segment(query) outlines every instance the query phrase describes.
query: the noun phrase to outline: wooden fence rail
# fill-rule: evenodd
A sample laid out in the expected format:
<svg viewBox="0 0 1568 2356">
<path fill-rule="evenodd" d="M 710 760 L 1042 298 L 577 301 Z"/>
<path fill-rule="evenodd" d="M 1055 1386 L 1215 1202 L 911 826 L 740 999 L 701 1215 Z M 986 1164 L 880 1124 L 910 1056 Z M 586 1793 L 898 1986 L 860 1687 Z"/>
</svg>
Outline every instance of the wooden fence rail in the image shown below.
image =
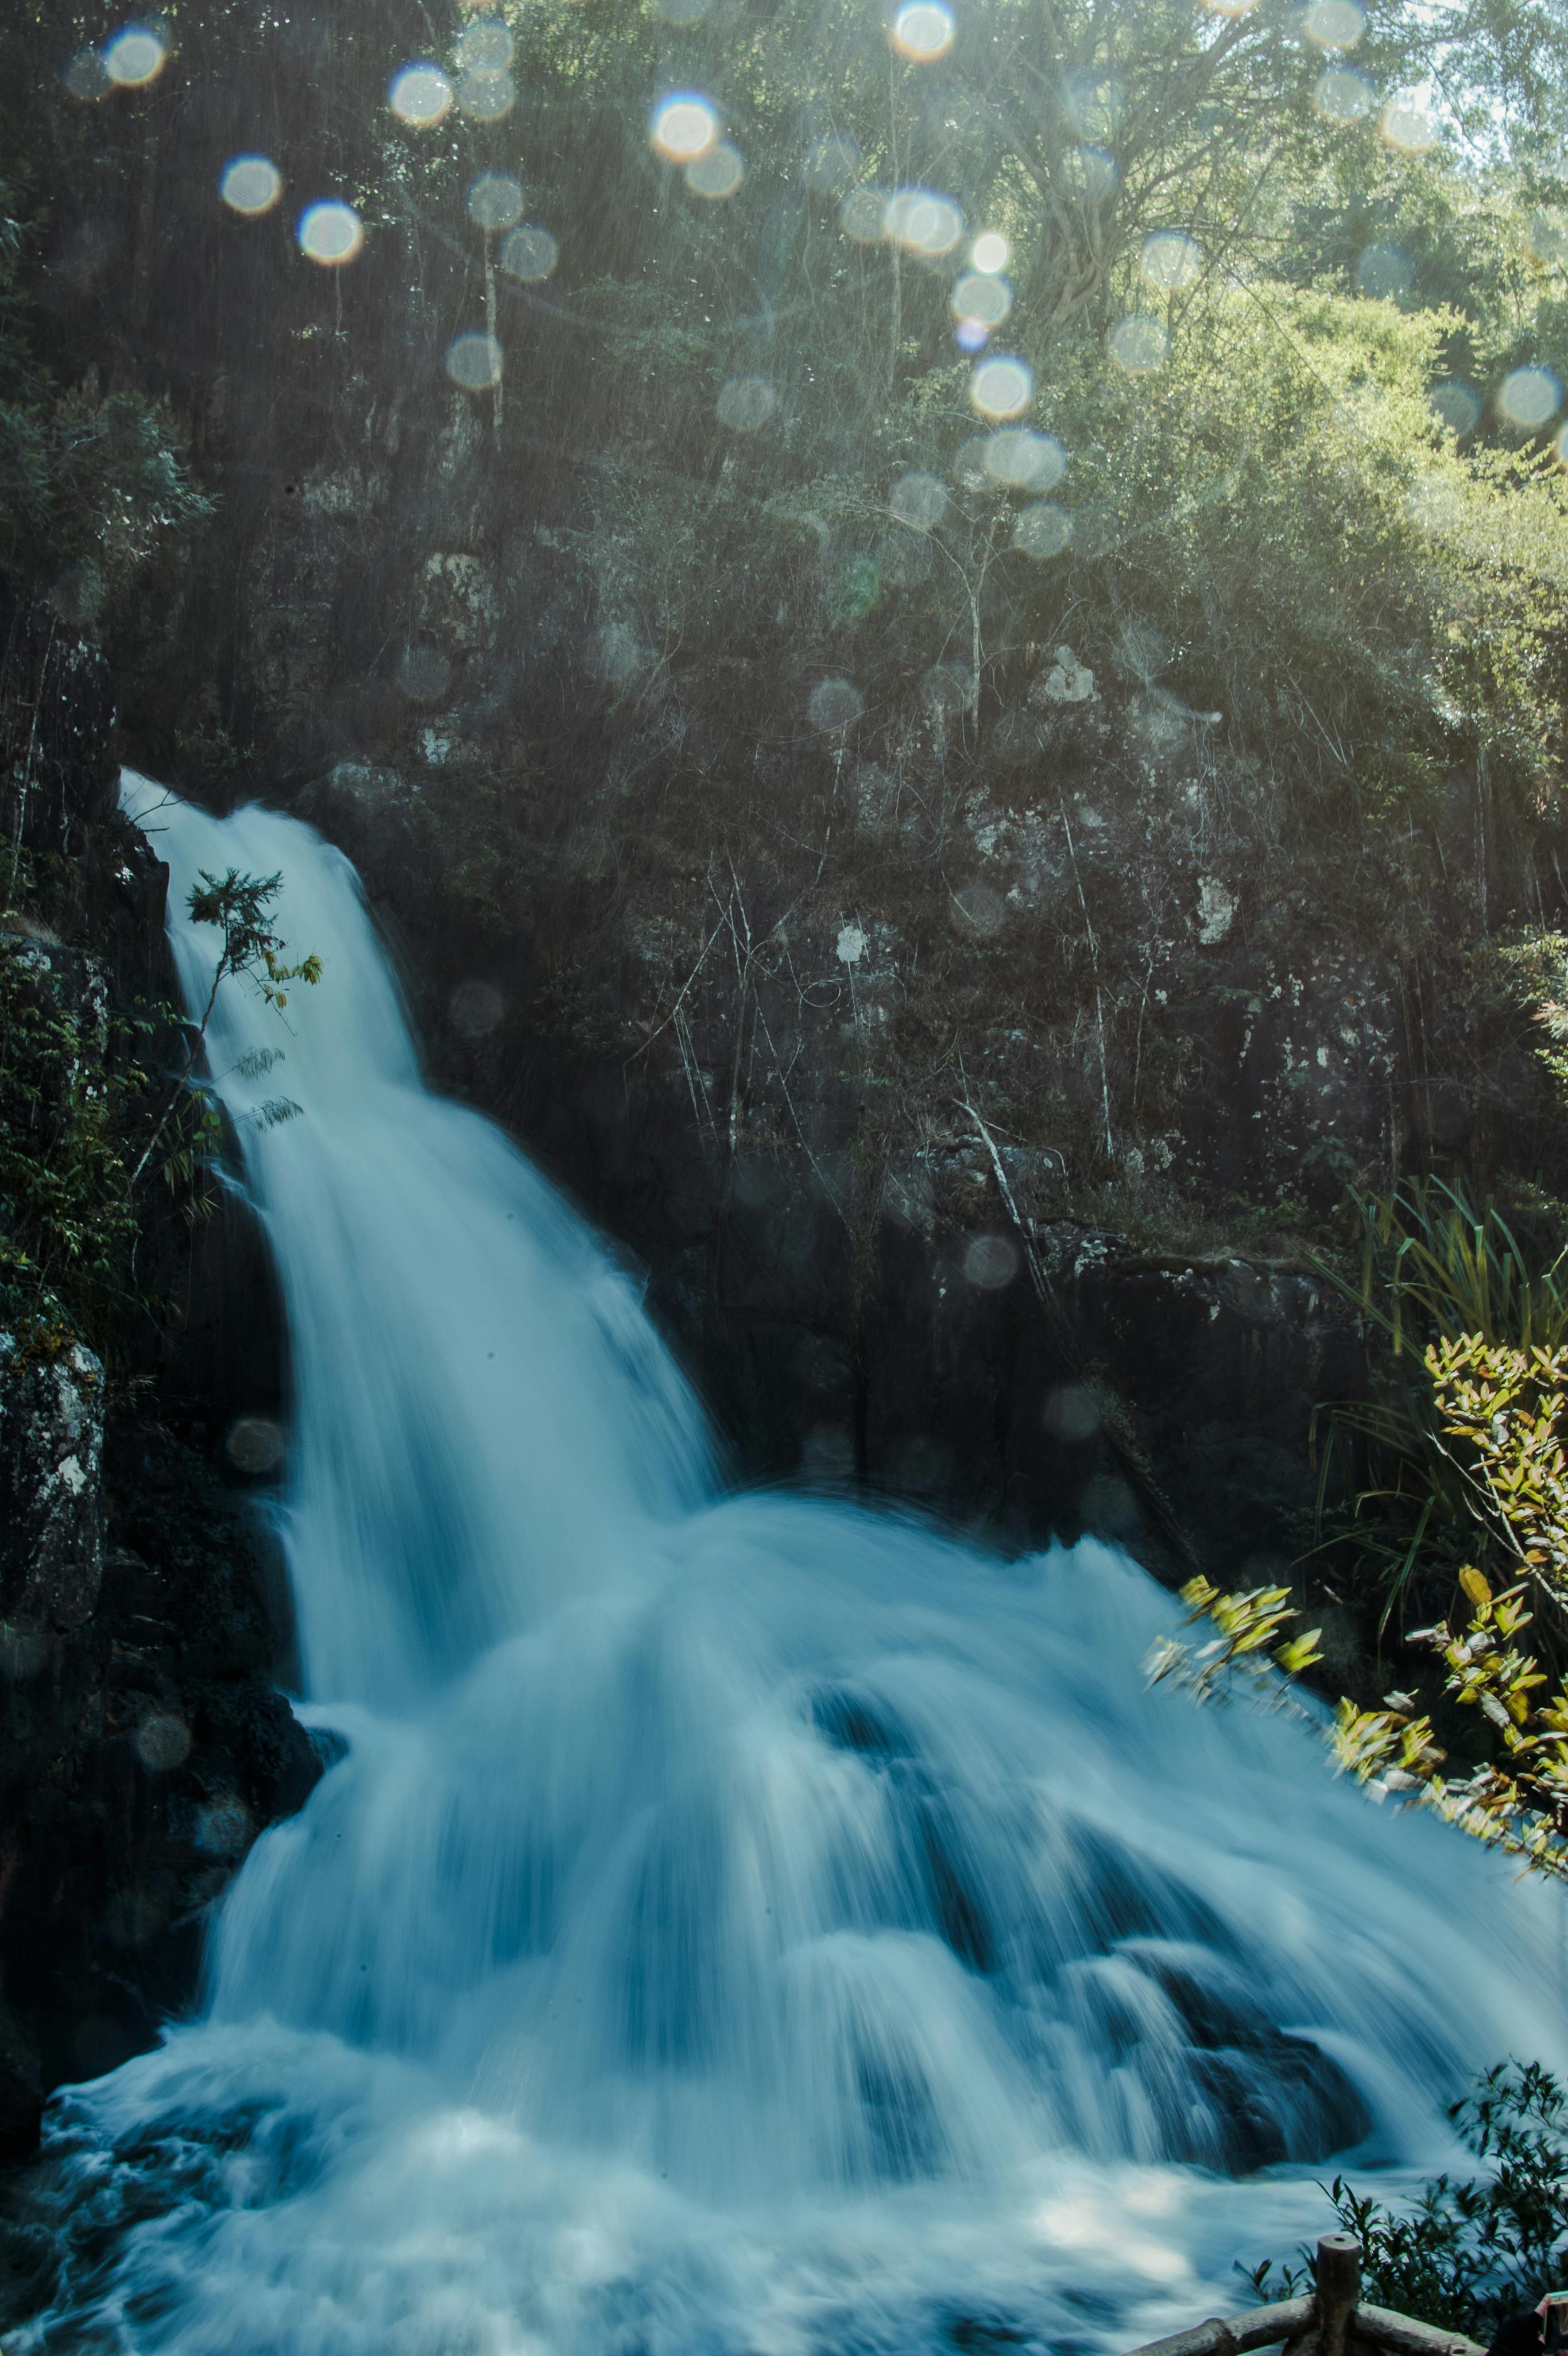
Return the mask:
<svg viewBox="0 0 1568 2356">
<path fill-rule="evenodd" d="M 1477 2344 L 1462 2335 L 1446 2331 L 1360 2300 L 1362 2247 L 1353 2236 L 1335 2233 L 1318 2242 L 1316 2287 L 1311 2296 L 1268 2304 L 1229 2318 L 1212 2318 L 1132 2351 L 1132 2356 L 1248 2356 L 1248 2352 L 1283 2345 L 1289 2356 L 1371 2356 L 1371 2351 L 1387 2351 L 1390 2356 L 1486 2356 Z"/>
</svg>

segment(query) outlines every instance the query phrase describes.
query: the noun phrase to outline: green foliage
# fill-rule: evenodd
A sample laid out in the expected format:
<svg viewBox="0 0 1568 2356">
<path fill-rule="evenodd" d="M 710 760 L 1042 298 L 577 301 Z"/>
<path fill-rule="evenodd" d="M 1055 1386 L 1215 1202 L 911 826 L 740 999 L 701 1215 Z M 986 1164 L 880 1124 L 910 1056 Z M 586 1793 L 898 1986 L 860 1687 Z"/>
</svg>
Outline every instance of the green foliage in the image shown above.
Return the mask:
<svg viewBox="0 0 1568 2356">
<path fill-rule="evenodd" d="M 1488 2344 L 1503 2317 L 1532 2308 L 1545 2293 L 1560 2288 L 1568 2245 L 1568 2092 L 1541 2065 L 1509 2062 L 1490 2069 L 1449 2113 L 1466 2147 L 1488 2168 L 1480 2177 L 1456 2180 L 1445 2174 L 1429 2182 L 1410 2207 L 1395 2210 L 1337 2177 L 1329 2189 L 1342 2230 L 1355 2235 L 1363 2248 L 1363 2294 L 1371 2302 Z M 1313 2254 L 1304 2248 L 1301 2270 L 1269 2262 L 1248 2274 L 1261 2298 L 1296 2296 L 1310 2278 Z"/>
<path fill-rule="evenodd" d="M 18 275 L 28 241 L 9 190 L 0 182 L 0 561 L 50 597 L 65 624 L 90 631 L 157 562 L 174 557 L 213 510 L 211 501 L 192 483 L 165 414 L 138 392 L 121 391 L 103 396 L 91 382 L 60 391 L 33 359 Z"/>
<path fill-rule="evenodd" d="M 80 953 L 0 934 L 0 1317 L 49 1348 L 80 1333 L 101 1349 L 111 1344 L 119 1321 L 146 1300 L 136 1269 L 136 1246 L 154 1209 L 144 1188 L 153 1181 L 194 1220 L 212 1207 L 204 1175 L 221 1148 L 224 1124 L 215 1101 L 193 1078 L 219 985 L 227 976 L 247 980 L 280 1012 L 287 1003 L 287 984 L 319 980 L 322 962 L 315 954 L 290 963 L 270 915 L 280 881 L 230 871 L 219 878 L 204 873 L 188 896 L 192 917 L 219 934 L 210 989 L 199 1023 L 187 1023 L 166 1008 L 129 1018 L 112 1014 L 105 976 Z M 292 1118 L 299 1108 L 280 1095 L 261 1101 L 253 1117 L 265 1128 Z M 177 1072 L 165 1079 L 152 1067 L 164 1041 L 184 1035 Z M 282 1059 L 281 1051 L 261 1050 L 246 1059 L 247 1076 L 260 1076 Z"/>
<path fill-rule="evenodd" d="M 1379 1712 L 1340 1703 L 1334 1741 L 1340 1762 L 1365 1782 L 1421 1799 L 1480 1839 L 1556 1878 L 1568 1878 L 1568 1695 L 1517 1641 L 1541 1611 L 1558 1644 L 1568 1623 L 1568 1464 L 1563 1449 L 1568 1405 L 1568 1350 L 1519 1349 L 1465 1334 L 1430 1346 L 1425 1355 L 1446 1452 L 1474 1506 L 1476 1517 L 1511 1559 L 1513 1581 L 1499 1593 L 1472 1563 L 1458 1574 L 1469 1617 L 1456 1628 L 1444 1619 L 1414 1639 L 1438 1653 L 1445 1666 L 1445 1690 L 1462 1709 L 1477 1711 L 1493 1730 L 1492 1754 L 1464 1777 L 1445 1776 L 1430 1722 L 1412 1696 L 1392 1696 Z"/>
<path fill-rule="evenodd" d="M 31 1332 L 59 1326 L 62 1340 L 71 1328 L 96 1337 L 130 1289 L 129 1264 L 137 1226 L 123 1142 L 128 1111 L 145 1090 L 146 1076 L 129 1051 L 136 1043 L 109 1023 L 101 983 L 80 993 L 69 990 L 51 958 L 23 940 L 0 937 L 0 1315 Z"/>
<path fill-rule="evenodd" d="M 1559 1350 L 1568 1339 L 1568 1252 L 1541 1247 L 1490 1201 L 1477 1209 L 1462 1191 L 1439 1179 L 1418 1177 L 1387 1198 L 1349 1194 L 1356 1237 L 1349 1264 L 1315 1253 L 1315 1265 L 1354 1305 L 1369 1331 L 1371 1387 L 1365 1399 L 1339 1403 L 1325 1413 L 1319 1462 L 1318 1541 L 1321 1548 L 1350 1553 L 1378 1594 L 1380 1633 L 1436 1605 L 1468 1555 L 1488 1569 L 1505 1533 L 1487 1513 L 1445 1439 L 1426 1354 L 1464 1335 L 1523 1350 Z M 1336 1492 L 1351 1499 L 1349 1513 L 1334 1505 Z"/>
<path fill-rule="evenodd" d="M 1153 1647 L 1145 1667 L 1150 1685 L 1170 1678 L 1200 1702 L 1229 1699 L 1237 1670 L 1243 1671 L 1253 1692 L 1277 1697 L 1280 1690 L 1276 1672 L 1296 1676 L 1317 1662 L 1319 1628 L 1281 1640 L 1285 1624 L 1299 1615 L 1287 1602 L 1289 1589 L 1272 1586 L 1242 1594 L 1224 1594 L 1200 1575 L 1187 1582 L 1180 1590 L 1189 1626 L 1207 1619 L 1219 1628 L 1219 1635 L 1196 1650 L 1176 1639 L 1163 1639 Z"/>
</svg>

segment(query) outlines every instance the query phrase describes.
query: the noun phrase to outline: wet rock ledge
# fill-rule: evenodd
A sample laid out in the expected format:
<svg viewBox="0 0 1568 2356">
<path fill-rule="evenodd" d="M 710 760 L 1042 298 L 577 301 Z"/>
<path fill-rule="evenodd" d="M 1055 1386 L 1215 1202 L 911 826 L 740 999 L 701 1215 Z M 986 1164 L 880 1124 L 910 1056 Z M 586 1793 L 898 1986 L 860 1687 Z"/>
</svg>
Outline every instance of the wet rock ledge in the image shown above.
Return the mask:
<svg viewBox="0 0 1568 2356">
<path fill-rule="evenodd" d="M 160 2023 L 194 1996 L 205 1916 L 261 1828 L 302 1804 L 322 1769 L 312 1743 L 272 1682 L 279 1644 L 258 1536 L 197 1453 L 146 1414 L 116 1408 L 105 1422 L 106 1386 L 99 1361 L 80 1343 L 51 1358 L 29 1357 L 11 1335 L 0 1333 L 0 2156 L 30 2149 L 47 2092 L 60 2082 L 98 2074 L 155 2041 Z"/>
</svg>

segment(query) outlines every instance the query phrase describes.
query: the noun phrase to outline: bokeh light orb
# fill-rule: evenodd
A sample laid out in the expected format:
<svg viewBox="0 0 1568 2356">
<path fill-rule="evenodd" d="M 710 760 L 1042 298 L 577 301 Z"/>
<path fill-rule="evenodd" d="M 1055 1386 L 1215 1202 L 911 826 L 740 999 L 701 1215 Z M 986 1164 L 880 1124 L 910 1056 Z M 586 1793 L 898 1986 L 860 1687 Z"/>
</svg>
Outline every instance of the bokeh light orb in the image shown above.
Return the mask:
<svg viewBox="0 0 1568 2356">
<path fill-rule="evenodd" d="M 732 377 L 721 387 L 716 405 L 720 421 L 732 431 L 750 434 L 761 428 L 777 409 L 779 398 L 776 390 L 765 377 L 751 374 Z"/>
<path fill-rule="evenodd" d="M 719 140 L 719 123 L 712 103 L 697 92 L 674 92 L 661 101 L 654 111 L 649 133 L 655 147 L 670 161 L 688 164 L 706 155 Z"/>
<path fill-rule="evenodd" d="M 1015 528 L 1013 546 L 1035 560 L 1047 560 L 1063 553 L 1072 541 L 1072 522 L 1065 511 L 1050 502 L 1042 501 L 1027 509 L 1019 516 Z"/>
<path fill-rule="evenodd" d="M 1444 424 L 1461 438 L 1472 432 L 1479 422 L 1482 403 L 1471 387 L 1457 380 L 1447 380 L 1434 386 L 1428 395 L 1429 404 Z"/>
<path fill-rule="evenodd" d="M 1515 369 L 1505 377 L 1497 395 L 1498 409 L 1509 424 L 1522 430 L 1536 431 L 1547 424 L 1561 406 L 1562 393 L 1558 380 L 1550 369 L 1536 365 Z"/>
<path fill-rule="evenodd" d="M 1008 239 L 1000 231 L 984 231 L 975 240 L 970 251 L 970 260 L 974 271 L 985 274 L 997 274 L 1006 269 L 1010 257 L 1010 250 Z"/>
<path fill-rule="evenodd" d="M 1122 84 L 1115 77 L 1090 70 L 1081 70 L 1068 75 L 1062 90 L 1069 119 L 1079 139 L 1096 145 L 1107 146 L 1113 142 L 1125 110 L 1125 99 Z"/>
<path fill-rule="evenodd" d="M 1196 241 L 1183 230 L 1168 230 L 1155 232 L 1145 241 L 1140 258 L 1140 270 L 1147 284 L 1165 291 L 1179 291 L 1194 284 L 1202 270 L 1202 252 Z"/>
<path fill-rule="evenodd" d="M 970 437 L 959 445 L 951 462 L 951 471 L 955 480 L 962 489 L 974 492 L 994 490 L 997 487 L 987 469 L 986 461 L 990 436 L 983 434 Z"/>
<path fill-rule="evenodd" d="M 269 211 L 280 200 L 283 186 L 282 174 L 265 155 L 252 154 L 236 156 L 227 165 L 219 179 L 219 192 L 223 202 L 237 213 L 246 217 L 257 217 Z"/>
<path fill-rule="evenodd" d="M 996 274 L 974 270 L 964 273 L 953 286 L 949 305 L 956 320 L 978 322 L 990 331 L 1004 322 L 1012 308 L 1012 291 L 1007 280 Z"/>
<path fill-rule="evenodd" d="M 928 260 L 938 260 L 951 252 L 964 236 L 963 211 L 952 198 L 922 187 L 906 187 L 894 191 L 884 208 L 883 232 L 889 241 Z"/>
<path fill-rule="evenodd" d="M 480 392 L 499 384 L 503 371 L 503 352 L 497 337 L 485 330 L 464 331 L 450 343 L 444 365 L 450 380 L 466 391 Z"/>
<path fill-rule="evenodd" d="M 91 102 L 104 99 L 116 86 L 108 72 L 101 56 L 96 49 L 87 48 L 77 53 L 67 67 L 62 77 L 64 86 L 69 94 L 82 101 Z"/>
<path fill-rule="evenodd" d="M 948 504 L 948 496 L 944 485 L 934 477 L 923 471 L 912 471 L 899 479 L 890 492 L 889 506 L 900 522 L 916 531 L 928 532 L 942 519 Z"/>
<path fill-rule="evenodd" d="M 853 185 L 861 168 L 861 152 L 853 140 L 835 135 L 817 139 L 806 152 L 802 169 L 802 178 L 806 189 L 816 196 L 832 198 L 839 197 Z"/>
<path fill-rule="evenodd" d="M 1019 1264 L 1019 1249 L 1009 1237 L 997 1234 L 977 1235 L 968 1243 L 964 1255 L 964 1273 L 968 1282 L 983 1291 L 1005 1289 L 1016 1277 Z M 963 913 L 978 930 L 988 931 L 999 928 L 1000 916 L 995 925 L 978 923 L 966 906 Z M 980 886 L 973 888 L 985 892 L 989 887 Z"/>
<path fill-rule="evenodd" d="M 1417 93 L 1405 92 L 1390 99 L 1381 117 L 1380 133 L 1384 145 L 1400 154 L 1415 155 L 1428 152 L 1437 145 L 1441 132 L 1428 103 Z"/>
<path fill-rule="evenodd" d="M 1306 37 L 1314 47 L 1329 51 L 1347 51 L 1360 41 L 1365 30 L 1366 12 L 1357 0 L 1311 0 L 1301 24 Z"/>
<path fill-rule="evenodd" d="M 558 241 L 549 230 L 537 225 L 524 225 L 512 229 L 503 240 L 498 252 L 499 265 L 507 274 L 524 283 L 537 283 L 549 277 L 558 264 L 560 250 Z"/>
<path fill-rule="evenodd" d="M 1414 270 L 1410 259 L 1401 248 L 1389 241 L 1379 241 L 1368 247 L 1359 258 L 1356 269 L 1357 284 L 1362 293 L 1374 299 L 1396 300 L 1409 294 L 1414 284 Z"/>
<path fill-rule="evenodd" d="M 864 697 L 852 682 L 843 678 L 828 678 L 818 682 L 809 695 L 807 710 L 812 724 L 825 734 L 840 734 L 855 723 L 864 711 Z"/>
<path fill-rule="evenodd" d="M 982 350 L 989 340 L 992 330 L 984 321 L 972 318 L 961 318 L 955 325 L 955 339 L 960 349 L 970 355 Z"/>
<path fill-rule="evenodd" d="M 918 63 L 933 62 L 948 53 L 955 36 L 955 23 L 951 11 L 938 0 L 904 0 L 895 14 L 890 34 L 893 48 L 903 57 Z"/>
<path fill-rule="evenodd" d="M 971 374 L 969 391 L 971 404 L 982 415 L 1000 422 L 1018 416 L 1027 406 L 1033 393 L 1032 374 L 1027 363 L 1016 356 L 999 355 L 980 360 Z"/>
<path fill-rule="evenodd" d="M 986 471 L 993 481 L 1009 489 L 1046 490 L 1060 482 L 1066 469 L 1066 452 L 1054 437 L 1026 427 L 1006 427 L 987 438 L 984 461 Z"/>
<path fill-rule="evenodd" d="M 260 1475 L 274 1470 L 285 1456 L 287 1444 L 286 1434 L 279 1424 L 269 1418 L 248 1416 L 238 1419 L 231 1426 L 225 1440 L 225 1453 L 236 1467 L 248 1474 Z"/>
<path fill-rule="evenodd" d="M 738 149 L 728 139 L 719 139 L 706 154 L 696 157 L 684 167 L 687 185 L 699 197 L 709 200 L 723 200 L 732 196 L 740 189 L 745 176 L 744 161 Z"/>
<path fill-rule="evenodd" d="M 884 219 L 889 199 L 887 192 L 874 187 L 861 187 L 850 190 L 842 200 L 839 210 L 840 225 L 845 234 L 859 243 L 880 243 L 884 236 Z"/>
<path fill-rule="evenodd" d="M 1109 344 L 1112 356 L 1122 368 L 1131 374 L 1146 373 L 1161 366 L 1168 355 L 1169 335 L 1163 322 L 1150 315 L 1136 314 L 1123 318 L 1111 331 Z"/>
<path fill-rule="evenodd" d="M 297 239 L 302 251 L 311 260 L 325 267 L 339 267 L 355 260 L 364 246 L 364 229 L 358 215 L 352 207 L 339 199 L 326 199 L 312 204 L 302 213 L 297 227 Z"/>
<path fill-rule="evenodd" d="M 453 82 L 440 66 L 431 61 L 419 61 L 404 67 L 392 80 L 389 93 L 389 106 L 403 123 L 412 128 L 432 128 L 440 124 L 450 112 L 455 96 Z"/>
<path fill-rule="evenodd" d="M 512 174 L 496 170 L 482 173 L 471 183 L 465 201 L 469 220 L 485 230 L 496 232 L 511 228 L 520 220 L 525 201 L 521 182 Z"/>
<path fill-rule="evenodd" d="M 497 71 L 477 70 L 464 73 L 456 87 L 456 102 L 459 111 L 473 122 L 494 123 L 503 120 L 515 106 L 517 94 L 515 82 L 509 70 Z"/>
<path fill-rule="evenodd" d="M 516 45 L 509 27 L 499 19 L 482 17 L 471 23 L 459 38 L 454 54 L 456 63 L 462 71 L 492 74 L 503 72 L 512 65 Z"/>
<path fill-rule="evenodd" d="M 1328 123 L 1341 125 L 1363 120 L 1372 112 L 1376 102 L 1374 88 L 1367 76 L 1355 68 L 1340 65 L 1326 68 L 1315 86 L 1314 105 L 1317 112 Z"/>
<path fill-rule="evenodd" d="M 161 73 L 168 57 L 168 37 L 159 26 L 139 22 L 124 27 L 106 43 L 101 52 L 102 66 L 110 80 L 120 88 L 134 88 L 148 85 Z"/>
</svg>

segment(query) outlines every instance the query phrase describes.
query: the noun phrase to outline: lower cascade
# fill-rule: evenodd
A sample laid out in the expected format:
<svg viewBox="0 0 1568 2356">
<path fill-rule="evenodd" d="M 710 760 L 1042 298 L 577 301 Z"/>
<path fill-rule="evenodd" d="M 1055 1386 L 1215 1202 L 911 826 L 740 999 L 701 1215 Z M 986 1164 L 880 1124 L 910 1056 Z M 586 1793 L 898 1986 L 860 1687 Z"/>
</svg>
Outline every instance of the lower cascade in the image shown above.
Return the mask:
<svg viewBox="0 0 1568 2356">
<path fill-rule="evenodd" d="M 220 987 L 207 1044 L 287 1302 L 293 1390 L 282 1529 L 292 1569 L 308 1721 L 337 1755 L 304 1811 L 255 1845 L 213 1928 L 204 2013 L 112 2075 L 58 2097 L 34 2199 L 67 2253 L 51 2306 L 7 2340 L 8 2352 L 215 2356 L 899 2356 L 960 2346 L 1112 2351 L 1237 2301 L 1232 2263 L 1281 2254 L 1330 2221 L 1319 2182 L 1347 2161 L 1392 2179 L 1449 2160 L 1444 2105 L 1509 2050 L 1561 2063 L 1561 1906 L 1451 1833 L 1337 1784 L 1300 1722 L 1144 1689 L 1142 1660 L 1178 1610 L 1129 1558 L 1092 1542 L 1004 1564 L 901 1519 L 801 1494 L 724 1493 L 700 1416 L 613 1258 L 497 1130 L 424 1089 L 399 997 L 348 862 L 302 824 L 254 807 L 220 822 L 127 772 L 123 794 L 171 865 L 170 933 L 187 1001 L 199 1016 L 211 987 L 216 936 L 185 914 L 199 874 L 283 873 L 279 927 L 325 972 L 280 1016 L 240 980 Z"/>
</svg>

